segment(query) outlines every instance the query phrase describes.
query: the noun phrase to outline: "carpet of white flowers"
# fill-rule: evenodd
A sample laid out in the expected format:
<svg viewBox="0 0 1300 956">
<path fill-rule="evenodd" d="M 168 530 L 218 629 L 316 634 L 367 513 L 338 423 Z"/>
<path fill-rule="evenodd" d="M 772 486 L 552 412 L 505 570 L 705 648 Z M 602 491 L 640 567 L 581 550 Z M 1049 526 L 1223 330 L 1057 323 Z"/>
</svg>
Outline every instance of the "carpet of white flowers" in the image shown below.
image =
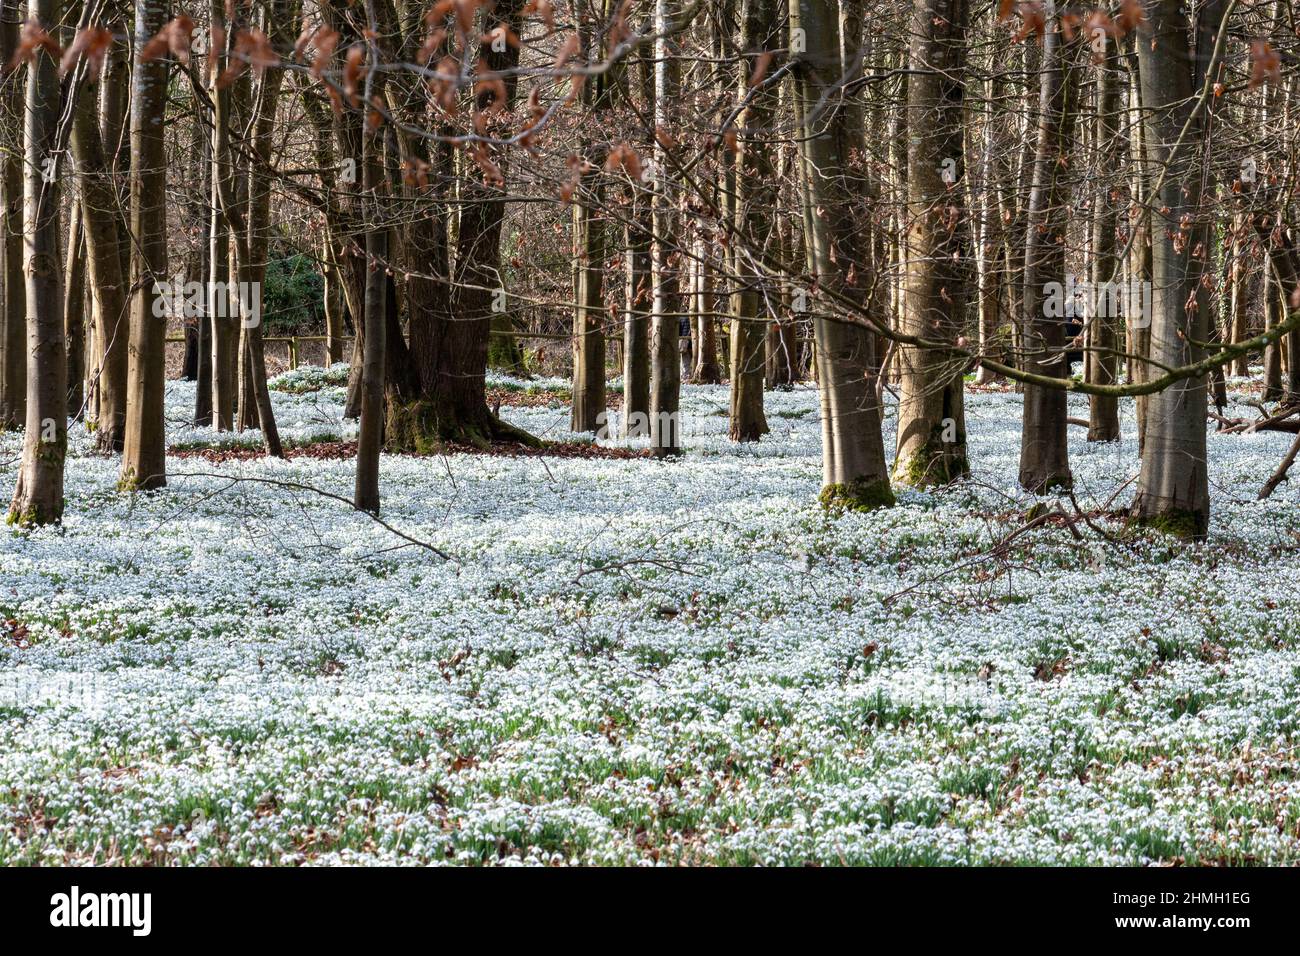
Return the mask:
<svg viewBox="0 0 1300 956">
<path fill-rule="evenodd" d="M 1000 391 L 968 397 L 973 481 L 935 493 L 904 493 L 893 510 L 829 516 L 819 509 L 819 427 L 813 390 L 767 393 L 770 436 L 751 448 L 727 442 L 725 388 L 685 388 L 687 452 L 680 460 L 453 455 L 383 458 L 384 522 L 450 556 L 449 561 L 307 486 L 351 497 L 351 460 L 228 461 L 172 456 L 165 491 L 131 497 L 114 491 L 117 465 L 74 428 L 63 528 L 0 535 L 0 863 L 340 864 L 351 863 L 1095 864 L 1300 862 L 1300 483 L 1284 484 L 1268 503 L 1253 499 L 1292 438 L 1284 434 L 1211 436 L 1212 540 L 1197 548 L 1126 533 L 1116 520 L 1049 521 L 997 548 L 1037 502 L 1016 489 L 1020 398 Z M 302 369 L 276 382 L 275 408 L 291 442 L 349 438 L 337 375 Z M 1121 445 L 1092 448 L 1070 427 L 1079 509 L 1119 508 L 1130 499 L 1138 462 L 1131 406 Z M 562 398 L 500 409 L 505 417 L 545 438 L 574 441 Z M 178 449 L 219 440 L 189 425 L 194 386 L 168 383 L 169 442 Z M 0 435 L 0 479 L 11 488 L 21 436 Z"/>
</svg>

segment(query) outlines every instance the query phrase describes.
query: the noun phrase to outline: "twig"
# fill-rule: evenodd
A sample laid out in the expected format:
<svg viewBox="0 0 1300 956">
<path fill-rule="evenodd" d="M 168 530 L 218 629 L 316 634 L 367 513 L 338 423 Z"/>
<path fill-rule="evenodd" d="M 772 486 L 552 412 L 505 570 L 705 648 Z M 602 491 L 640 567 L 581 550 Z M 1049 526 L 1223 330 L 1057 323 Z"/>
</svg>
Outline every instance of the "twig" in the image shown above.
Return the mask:
<svg viewBox="0 0 1300 956">
<path fill-rule="evenodd" d="M 453 561 L 450 555 L 430 543 L 418 539 L 402 531 L 365 509 L 357 508 L 351 499 L 304 483 L 266 478 L 246 476 L 235 476 L 217 473 L 181 472 L 174 475 L 176 477 L 193 477 L 222 479 L 232 483 L 249 482 L 287 489 L 310 492 L 347 505 L 351 509 L 367 517 L 394 535 L 411 544 L 429 551 L 446 561 Z"/>
<path fill-rule="evenodd" d="M 1300 452 L 1300 434 L 1299 433 L 1278 468 L 1261 489 L 1258 495 L 1258 500 L 1264 500 L 1270 497 L 1279 485 L 1287 479 L 1287 474 Z"/>
</svg>

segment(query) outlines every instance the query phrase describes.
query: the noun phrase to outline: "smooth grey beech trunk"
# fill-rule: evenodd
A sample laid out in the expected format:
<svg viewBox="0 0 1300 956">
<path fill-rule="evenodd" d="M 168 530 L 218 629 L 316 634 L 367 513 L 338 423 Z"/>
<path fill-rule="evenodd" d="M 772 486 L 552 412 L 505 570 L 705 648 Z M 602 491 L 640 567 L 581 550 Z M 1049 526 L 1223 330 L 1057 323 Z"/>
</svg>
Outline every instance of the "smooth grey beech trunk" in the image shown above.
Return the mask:
<svg viewBox="0 0 1300 956">
<path fill-rule="evenodd" d="M 61 101 L 58 65 L 50 52 L 37 48 L 28 66 L 24 131 L 24 200 L 23 227 L 27 314 L 27 395 L 23 458 L 7 520 L 22 527 L 60 522 L 63 510 L 65 461 L 67 446 L 67 360 L 59 254 L 59 234 L 56 138 Z M 33 0 L 28 9 L 33 20 L 54 30 L 58 16 L 58 0 Z"/>
<path fill-rule="evenodd" d="M 265 283 L 272 226 L 270 204 L 273 186 L 272 177 L 267 171 L 271 167 L 277 108 L 284 77 L 284 70 L 267 69 L 254 85 L 253 111 L 250 124 L 252 135 L 251 147 L 256 159 L 249 163 L 245 244 L 236 247 L 247 254 L 235 256 L 240 289 L 259 290 Z M 284 457 L 268 388 L 260 302 L 257 315 L 247 315 L 241 301 L 240 353 L 239 370 L 249 379 L 239 386 L 240 394 L 251 398 L 256 423 L 261 430 L 267 454 Z M 284 46 L 291 38 L 290 31 L 298 13 L 298 0 L 271 0 L 266 7 L 264 30 L 272 43 Z"/>
<path fill-rule="evenodd" d="M 800 134 L 801 169 L 800 176 L 806 236 L 807 269 L 819 287 L 849 294 L 871 282 L 863 263 L 853 262 L 857 227 L 845 184 L 848 136 L 837 98 L 828 94 L 838 85 L 842 72 L 839 41 L 838 5 L 830 0 L 790 0 L 791 49 L 805 51 L 797 54 L 795 112 Z M 863 326 L 835 321 L 812 295 L 801 289 L 799 294 L 808 294 L 812 308 L 822 429 L 823 473 L 822 502 L 828 506 L 868 509 L 893 503 L 881 431 L 881 410 L 875 386 L 877 361 L 875 335 Z M 854 284 L 847 281 L 850 268 L 856 272 Z"/>
<path fill-rule="evenodd" d="M 75 158 L 85 239 L 86 267 L 94 303 L 95 347 L 90 377 L 95 387 L 93 418 L 95 422 L 97 447 L 103 452 L 121 452 L 124 441 L 127 387 L 129 322 L 127 293 L 129 284 L 123 270 L 126 224 L 120 211 L 111 176 L 112 162 L 104 146 L 95 98 L 87 89 L 76 100 L 71 137 L 72 154 Z"/>
<path fill-rule="evenodd" d="M 1164 180 L 1151 202 L 1152 300 L 1150 359 L 1166 367 L 1178 367 L 1201 361 L 1209 334 L 1209 310 L 1199 282 L 1202 270 L 1198 247 L 1202 169 L 1199 161 L 1199 120 L 1191 116 L 1195 94 L 1188 23 L 1178 0 L 1156 0 L 1145 5 L 1147 18 L 1139 27 L 1137 48 L 1140 61 L 1142 101 L 1146 118 L 1146 158 L 1153 169 L 1164 169 Z M 1210 515 L 1206 449 L 1207 380 L 1203 377 L 1179 381 L 1148 400 L 1141 472 L 1132 511 L 1137 520 L 1184 538 L 1201 539 L 1207 535 Z M 1173 146 L 1190 120 L 1192 130 L 1176 155 Z"/>
<path fill-rule="evenodd" d="M 776 0 L 743 0 L 741 44 L 746 66 L 740 71 L 738 97 L 751 96 L 738 119 L 738 155 L 739 175 L 735 177 L 735 228 L 748 247 L 760 253 L 778 238 L 770 226 L 769 210 L 775 205 L 778 190 L 772 157 L 773 121 L 779 93 L 773 85 L 751 91 L 751 77 L 762 56 L 772 57 L 785 40 L 780 34 Z M 767 317 L 775 312 L 776 289 L 764 284 L 758 271 L 747 267 L 749 261 L 743 248 L 734 254 L 735 271 L 729 346 L 730 390 L 729 436 L 736 441 L 756 441 L 769 431 L 764 412 L 764 378 L 766 359 Z"/>
<path fill-rule="evenodd" d="M 388 231 L 383 222 L 381 191 L 385 181 L 382 160 L 383 138 L 378 132 L 368 130 L 363 136 L 363 184 L 369 225 L 365 240 L 368 268 L 364 291 L 365 342 L 363 356 L 360 421 L 353 505 L 358 509 L 376 514 L 380 511 L 379 461 L 382 448 L 385 412 L 385 365 L 387 306 L 387 288 L 385 263 L 388 259 Z"/>
<path fill-rule="evenodd" d="M 964 191 L 963 106 L 969 9 L 966 0 L 916 0 L 912 19 L 908 103 L 910 130 L 908 160 L 905 288 L 900 323 L 906 334 L 954 343 L 964 330 L 971 278 L 969 237 Z M 894 481 L 916 487 L 946 484 L 969 472 L 964 411 L 963 367 L 937 351 L 900 347 L 901 387 Z"/>
<path fill-rule="evenodd" d="M 235 347 L 238 335 L 238 322 L 228 290 L 237 286 L 229 284 L 235 278 L 230 261 L 230 235 L 222 209 L 222 192 L 233 193 L 229 135 L 231 103 L 229 89 L 216 83 L 228 66 L 228 50 L 235 40 L 228 30 L 225 47 L 209 50 L 213 63 L 208 93 L 214 107 L 209 152 L 209 192 L 207 299 L 211 372 L 210 379 L 212 415 L 211 424 L 217 431 L 232 431 L 235 425 L 237 371 L 235 359 Z M 224 19 L 224 0 L 213 0 L 210 10 L 211 23 L 221 25 Z"/>
<path fill-rule="evenodd" d="M 156 309 L 156 283 L 167 280 L 165 113 L 169 61 L 162 59 L 144 60 L 138 53 L 167 21 L 167 5 L 159 0 L 139 0 L 136 7 L 130 126 L 131 148 L 130 195 L 131 273 L 134 279 L 130 308 L 130 334 L 126 420 L 120 484 L 128 490 L 152 490 L 166 485 L 164 408 L 165 342 L 167 321 L 165 311 Z"/>
<path fill-rule="evenodd" d="M 0 430 L 16 428 L 24 423 L 26 400 L 26 291 L 23 270 L 23 189 L 22 166 L 23 93 L 27 70 L 5 70 L 17 48 L 21 19 L 18 2 L 0 3 Z"/>
<path fill-rule="evenodd" d="M 583 176 L 573 208 L 573 263 L 575 308 L 572 330 L 573 373 L 570 430 L 576 432 L 594 432 L 602 426 L 606 412 L 604 279 L 606 253 L 605 188 L 602 169 L 606 160 L 606 148 L 584 142 L 584 151 L 592 172 Z M 579 95 L 582 106 L 592 111 L 599 127 L 601 116 L 610 104 L 609 79 L 603 75 L 589 79 Z M 585 59 L 602 59 L 602 49 L 584 23 L 577 30 Z"/>
<path fill-rule="evenodd" d="M 1120 89 L 1119 64 L 1115 41 L 1102 35 L 1105 51 L 1100 62 L 1094 65 L 1096 111 L 1094 119 L 1094 148 L 1096 152 L 1099 183 L 1093 193 L 1092 280 L 1094 290 L 1099 290 L 1117 278 L 1117 235 L 1120 201 L 1110 195 L 1111 175 L 1120 159 L 1122 143 L 1119 132 Z M 1120 317 L 1110 307 L 1114 297 L 1098 295 L 1098 300 L 1106 305 L 1100 314 L 1090 316 L 1089 352 L 1087 356 L 1088 380 L 1094 384 L 1113 385 L 1118 381 L 1118 328 Z M 1093 395 L 1090 399 L 1088 440 L 1092 442 L 1118 441 L 1120 437 L 1118 399 L 1113 396 Z"/>
<path fill-rule="evenodd" d="M 652 301 L 651 282 L 651 223 L 648 216 L 649 204 L 645 194 L 639 192 L 634 198 L 630 220 L 625 230 L 627 254 L 624 317 L 624 353 L 623 357 L 624 389 L 622 412 L 623 437 L 649 436 L 650 378 L 650 320 L 648 307 Z"/>
<path fill-rule="evenodd" d="M 671 144 L 662 136 L 657 138 L 654 159 L 655 185 L 652 201 L 653 217 L 652 272 L 653 300 L 651 330 L 650 430 L 652 450 L 657 458 L 681 453 L 679 412 L 680 408 L 681 364 L 679 353 L 679 324 L 682 313 L 680 269 L 683 258 L 673 238 L 679 234 L 672 169 Z M 655 25 L 659 35 L 655 42 L 655 124 L 670 135 L 673 107 L 680 88 L 680 49 L 672 36 L 666 35 L 678 10 L 673 0 L 656 0 Z"/>
<path fill-rule="evenodd" d="M 1064 316 L 1047 315 L 1047 283 L 1066 283 L 1065 234 L 1068 222 L 1068 183 L 1073 171 L 1062 164 L 1065 155 L 1072 152 L 1076 98 L 1078 42 L 1064 43 L 1054 2 L 1047 0 L 1047 28 L 1043 36 L 1036 146 L 1032 166 L 1032 182 L 1026 220 L 1022 310 L 1022 367 L 1036 373 L 1067 377 Z M 1068 460 L 1066 392 L 1026 383 L 1025 388 L 1019 480 L 1022 487 L 1037 495 L 1074 484 Z"/>
</svg>

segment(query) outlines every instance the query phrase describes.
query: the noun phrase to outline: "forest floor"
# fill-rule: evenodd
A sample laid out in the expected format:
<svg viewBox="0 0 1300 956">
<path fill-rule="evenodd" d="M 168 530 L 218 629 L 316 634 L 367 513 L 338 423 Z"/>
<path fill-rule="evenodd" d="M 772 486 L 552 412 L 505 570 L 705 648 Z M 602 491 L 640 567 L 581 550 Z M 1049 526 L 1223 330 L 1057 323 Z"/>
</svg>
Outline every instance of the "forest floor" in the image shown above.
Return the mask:
<svg viewBox="0 0 1300 956">
<path fill-rule="evenodd" d="M 1138 536 L 1108 514 L 1130 500 L 1137 463 L 1132 406 L 1125 405 L 1125 441 L 1093 448 L 1071 427 L 1077 500 L 1046 501 L 1057 514 L 1024 528 L 1036 500 L 1016 490 L 1020 397 L 996 390 L 968 397 L 973 481 L 932 493 L 904 493 L 893 510 L 828 516 L 819 509 L 819 431 L 813 390 L 768 393 L 769 438 L 749 448 L 727 442 L 725 388 L 686 387 L 686 455 L 669 463 L 626 455 L 384 457 L 384 526 L 303 485 L 351 498 L 353 462 L 339 455 L 305 453 L 286 461 L 204 454 L 217 436 L 188 425 L 194 386 L 168 383 L 169 438 L 176 451 L 165 491 L 130 498 L 114 491 L 117 465 L 74 428 L 64 527 L 0 537 L 0 862 L 132 863 L 1176 863 L 1300 862 L 1300 481 L 1261 504 L 1253 499 L 1292 438 L 1280 433 L 1211 437 L 1214 531 L 1203 547 Z M 285 438 L 308 449 L 349 442 L 337 372 L 301 369 L 277 381 L 276 410 Z M 507 420 L 572 446 L 563 383 L 492 381 Z M 20 436 L 0 435 L 0 479 L 12 488 Z"/>
</svg>

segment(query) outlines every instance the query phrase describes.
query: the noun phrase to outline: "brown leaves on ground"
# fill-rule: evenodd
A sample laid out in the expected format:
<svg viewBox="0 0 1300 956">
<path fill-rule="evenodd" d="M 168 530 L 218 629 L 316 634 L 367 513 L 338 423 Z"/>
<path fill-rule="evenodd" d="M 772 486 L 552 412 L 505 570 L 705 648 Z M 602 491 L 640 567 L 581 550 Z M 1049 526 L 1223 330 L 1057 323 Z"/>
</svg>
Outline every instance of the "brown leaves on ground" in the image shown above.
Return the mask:
<svg viewBox="0 0 1300 956">
<path fill-rule="evenodd" d="M 4 633 L 17 649 L 24 650 L 32 646 L 28 639 L 29 631 L 25 624 L 13 617 L 0 622 L 0 627 L 3 627 Z"/>
<path fill-rule="evenodd" d="M 1071 664 L 1070 656 L 1064 656 L 1054 661 L 1042 661 L 1035 667 L 1034 678 L 1040 681 L 1047 682 L 1066 674 Z"/>
</svg>

